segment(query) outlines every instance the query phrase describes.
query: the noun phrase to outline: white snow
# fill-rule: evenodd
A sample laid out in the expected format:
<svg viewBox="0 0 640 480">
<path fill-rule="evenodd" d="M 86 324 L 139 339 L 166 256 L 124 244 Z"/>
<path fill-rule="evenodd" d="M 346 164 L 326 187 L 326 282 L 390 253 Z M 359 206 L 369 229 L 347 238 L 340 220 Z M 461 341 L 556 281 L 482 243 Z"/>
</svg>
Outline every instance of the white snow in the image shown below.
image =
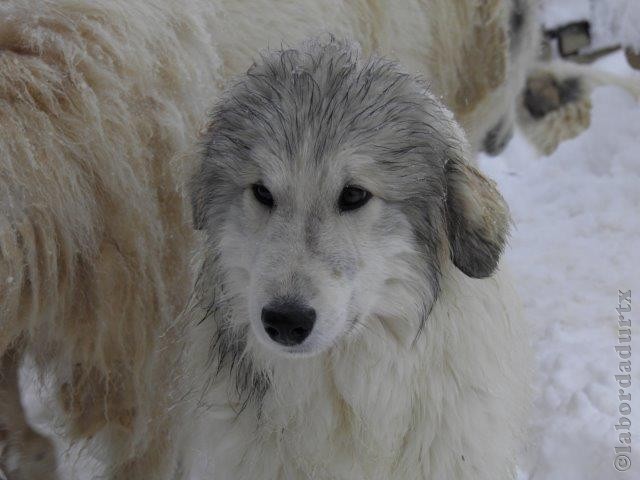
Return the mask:
<svg viewBox="0 0 640 480">
<path fill-rule="evenodd" d="M 516 279 L 527 317 L 532 326 L 538 371 L 531 443 L 522 460 L 521 480 L 604 480 L 617 478 L 613 463 L 615 446 L 620 446 L 614 427 L 618 418 L 618 386 L 613 375 L 619 373 L 616 353 L 618 289 L 640 292 L 640 106 L 624 91 L 610 86 L 594 91 L 592 125 L 585 134 L 563 144 L 549 157 L 537 158 L 523 138 L 518 135 L 500 158 L 480 158 L 482 168 L 496 179 L 511 208 L 515 225 L 506 259 Z M 628 67 L 621 53 L 601 61 L 597 67 L 621 74 L 639 76 Z M 633 423 L 640 426 L 640 361 L 632 373 Z M 620 478 L 640 478 L 640 441 L 639 437 L 632 446 L 632 473 Z"/>
<path fill-rule="evenodd" d="M 640 1 L 636 0 L 593 0 L 593 6 L 591 20 L 592 20 L 594 39 L 595 43 L 602 45 L 607 44 L 621 44 L 624 46 L 631 46 L 638 51 L 640 51 Z"/>
<path fill-rule="evenodd" d="M 591 19 L 591 7 L 590 0 L 540 0 L 541 7 L 541 19 L 543 24 L 546 28 L 551 29 L 571 23 L 576 21 L 587 20 Z"/>
</svg>

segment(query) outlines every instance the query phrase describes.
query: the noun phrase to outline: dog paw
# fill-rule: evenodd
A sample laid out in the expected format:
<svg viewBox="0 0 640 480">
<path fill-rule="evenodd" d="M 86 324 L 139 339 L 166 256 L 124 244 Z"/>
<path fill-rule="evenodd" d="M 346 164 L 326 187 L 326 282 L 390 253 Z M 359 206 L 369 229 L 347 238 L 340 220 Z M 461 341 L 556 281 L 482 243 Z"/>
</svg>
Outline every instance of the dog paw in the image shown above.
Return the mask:
<svg viewBox="0 0 640 480">
<path fill-rule="evenodd" d="M 524 134 L 540 153 L 544 155 L 549 155 L 555 151 L 560 143 L 573 138 L 585 131 L 589 127 L 591 120 L 591 110 L 590 91 L 580 76 L 557 76 L 552 71 L 540 70 L 530 75 L 518 106 L 518 123 Z"/>
<path fill-rule="evenodd" d="M 570 77 L 563 79 L 559 79 L 549 72 L 538 72 L 530 76 L 527 81 L 523 99 L 524 105 L 531 116 L 535 119 L 539 119 L 543 118 L 550 113 L 559 109 L 569 103 L 579 101 L 584 94 L 579 78 L 575 77 Z"/>
</svg>

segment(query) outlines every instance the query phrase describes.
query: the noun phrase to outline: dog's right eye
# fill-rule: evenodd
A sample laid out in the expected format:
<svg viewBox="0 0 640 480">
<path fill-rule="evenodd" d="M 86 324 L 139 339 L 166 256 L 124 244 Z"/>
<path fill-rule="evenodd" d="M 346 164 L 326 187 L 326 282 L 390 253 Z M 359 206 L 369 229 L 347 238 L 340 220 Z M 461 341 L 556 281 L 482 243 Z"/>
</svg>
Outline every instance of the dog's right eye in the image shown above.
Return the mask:
<svg viewBox="0 0 640 480">
<path fill-rule="evenodd" d="M 339 209 L 343 212 L 359 209 L 363 206 L 370 200 L 372 196 L 370 192 L 360 187 L 354 186 L 346 186 L 341 193 L 339 200 Z"/>
<path fill-rule="evenodd" d="M 255 198 L 258 202 L 270 208 L 274 207 L 274 200 L 272 195 L 270 191 L 263 185 L 258 183 L 252 185 L 252 191 Z"/>
</svg>

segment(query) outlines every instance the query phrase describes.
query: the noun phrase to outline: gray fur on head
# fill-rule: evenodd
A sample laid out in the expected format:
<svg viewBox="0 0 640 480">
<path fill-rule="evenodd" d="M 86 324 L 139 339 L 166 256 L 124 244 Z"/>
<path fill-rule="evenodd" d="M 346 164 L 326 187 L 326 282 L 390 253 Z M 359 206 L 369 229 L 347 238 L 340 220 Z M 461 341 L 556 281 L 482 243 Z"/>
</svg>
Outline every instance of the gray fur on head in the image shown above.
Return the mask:
<svg viewBox="0 0 640 480">
<path fill-rule="evenodd" d="M 357 50 L 350 44 L 332 39 L 325 42 L 312 40 L 298 48 L 267 53 L 236 81 L 215 105 L 202 146 L 201 164 L 189 183 L 195 228 L 207 230 L 206 257 L 220 257 L 218 268 L 236 272 L 239 278 L 229 288 L 237 298 L 251 297 L 251 288 L 260 288 L 260 302 L 243 307 L 246 316 L 254 319 L 263 303 L 277 295 L 303 296 L 309 303 L 322 296 L 323 283 L 336 282 L 336 291 L 350 290 L 343 312 L 330 314 L 360 321 L 376 307 L 359 300 L 359 275 L 377 261 L 385 265 L 366 277 L 380 275 L 380 289 L 395 271 L 394 261 L 422 281 L 424 316 L 437 296 L 442 263 L 450 253 L 455 265 L 471 277 L 485 277 L 495 270 L 507 235 L 508 211 L 496 188 L 476 170 L 467 165 L 465 139 L 450 113 L 429 92 L 425 85 L 392 62 L 376 57 L 360 63 Z M 348 183 L 364 184 L 376 200 L 366 211 L 355 214 L 337 213 L 334 200 Z M 276 197 L 274 211 L 260 210 L 251 204 L 250 186 L 258 181 L 270 185 Z M 420 260 L 408 261 L 405 253 L 398 253 L 397 261 L 386 245 L 400 245 Z"/>
</svg>

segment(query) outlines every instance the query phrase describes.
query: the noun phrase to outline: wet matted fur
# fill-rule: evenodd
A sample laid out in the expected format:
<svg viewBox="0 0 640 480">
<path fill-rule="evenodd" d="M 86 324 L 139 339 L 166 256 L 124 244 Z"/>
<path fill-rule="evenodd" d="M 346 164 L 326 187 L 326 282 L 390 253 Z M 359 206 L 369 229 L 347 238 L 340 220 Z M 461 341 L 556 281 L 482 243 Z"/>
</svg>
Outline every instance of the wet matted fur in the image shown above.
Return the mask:
<svg viewBox="0 0 640 480">
<path fill-rule="evenodd" d="M 298 48 L 265 54 L 216 104 L 199 154 L 200 164 L 190 183 L 195 227 L 205 231 L 194 316 L 200 321 L 192 331 L 196 363 L 208 355 L 211 363 L 201 373 L 205 387 L 202 399 L 214 421 L 202 444 L 213 445 L 214 478 L 260 479 L 514 479 L 515 454 L 526 426 L 531 358 L 516 296 L 498 266 L 509 224 L 508 209 L 493 183 L 471 166 L 466 140 L 450 113 L 428 90 L 426 85 L 391 62 L 378 58 L 360 60 L 351 45 L 330 40 L 308 42 Z M 316 312 L 314 328 L 302 343 L 291 346 L 271 340 L 264 325 L 264 307 L 291 298 Z M 371 192 L 371 199 L 355 211 L 340 211 L 341 190 L 355 184 Z M 265 205 L 253 197 L 256 183 L 271 191 L 272 201 Z"/>
<path fill-rule="evenodd" d="M 245 71 L 264 45 L 288 43 L 326 30 L 359 41 L 365 54 L 378 50 L 401 61 L 409 70 L 421 73 L 436 95 L 448 102 L 470 138 L 473 152 L 483 148 L 485 133 L 497 123 L 505 127 L 491 138 L 502 139 L 509 126 L 509 114 L 530 50 L 525 27 L 534 24 L 528 1 L 410 0 L 399 6 L 379 0 L 285 2 L 274 8 L 273 1 L 199 0 L 156 0 L 70 1 L 13 0 L 0 4 L 0 326 L 0 352 L 3 364 L 11 364 L 26 351 L 33 355 L 42 372 L 49 373 L 60 409 L 59 420 L 72 441 L 93 439 L 111 478 L 164 478 L 171 475 L 176 463 L 176 400 L 171 389 L 172 361 L 181 348 L 169 327 L 188 297 L 190 283 L 187 262 L 194 238 L 180 187 L 184 158 L 179 154 L 192 143 L 207 107 L 231 76 Z M 25 422 L 1 417 L 21 413 L 12 374 L 0 377 L 0 396 L 13 407 L 0 413 L 0 441 L 35 438 L 34 445 L 44 444 Z M 235 353 L 241 348 L 219 334 L 230 362 L 241 364 L 238 377 L 253 381 L 257 378 Z M 252 390 L 260 393 L 266 386 L 262 378 Z M 469 98 L 463 105 L 450 100 Z"/>
</svg>

